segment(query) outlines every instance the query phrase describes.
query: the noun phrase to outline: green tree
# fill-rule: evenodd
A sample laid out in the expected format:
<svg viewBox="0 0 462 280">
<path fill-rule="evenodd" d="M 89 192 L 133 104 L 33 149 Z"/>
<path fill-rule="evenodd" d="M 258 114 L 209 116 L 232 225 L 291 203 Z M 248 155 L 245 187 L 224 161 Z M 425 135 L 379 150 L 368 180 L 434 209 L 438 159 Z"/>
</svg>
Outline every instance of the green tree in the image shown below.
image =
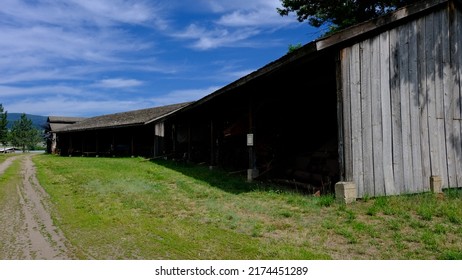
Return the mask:
<svg viewBox="0 0 462 280">
<path fill-rule="evenodd" d="M 1 103 L 0 106 L 0 143 L 4 146 L 6 146 L 8 142 L 8 130 L 7 126 L 8 122 L 7 117 L 7 111 L 4 111 L 3 105 Z"/>
<path fill-rule="evenodd" d="M 315 27 L 319 27 L 326 25 L 330 27 L 330 32 L 339 30 L 367 20 L 372 19 L 409 4 L 418 2 L 421 0 L 384 0 L 380 1 L 368 0 L 280 0 L 283 8 L 277 8 L 278 13 L 282 16 L 286 16 L 290 13 L 295 13 L 299 22 L 307 21 L 311 25 Z"/>
<path fill-rule="evenodd" d="M 289 44 L 288 49 L 288 53 L 290 53 L 302 47 L 302 45 L 303 44 L 299 43 L 294 45 L 293 44 Z"/>
<path fill-rule="evenodd" d="M 28 149 L 34 147 L 37 143 L 41 141 L 40 136 L 40 132 L 36 129 L 33 126 L 32 120 L 28 119 L 25 113 L 23 113 L 20 119 L 14 122 L 11 131 L 10 136 L 12 144 L 17 147 L 21 147 L 22 151 L 24 152 Z"/>
</svg>

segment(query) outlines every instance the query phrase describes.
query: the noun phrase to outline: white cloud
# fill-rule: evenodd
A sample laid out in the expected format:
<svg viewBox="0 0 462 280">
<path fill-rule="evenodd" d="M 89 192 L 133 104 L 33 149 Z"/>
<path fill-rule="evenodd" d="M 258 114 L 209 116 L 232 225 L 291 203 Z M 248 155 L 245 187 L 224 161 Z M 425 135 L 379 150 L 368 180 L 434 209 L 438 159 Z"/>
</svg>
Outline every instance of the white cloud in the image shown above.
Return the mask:
<svg viewBox="0 0 462 280">
<path fill-rule="evenodd" d="M 159 97 L 135 98 L 126 99 L 112 98 L 107 98 L 110 96 L 99 93 L 94 93 L 88 92 L 84 99 L 79 95 L 72 96 L 56 94 L 44 95 L 41 97 L 27 97 L 14 101 L 3 104 L 5 109 L 9 112 L 26 112 L 30 114 L 44 115 L 47 116 L 51 115 L 62 116 L 96 116 L 118 112 L 122 112 L 159 106 L 167 105 L 184 102 L 196 101 L 207 95 L 212 93 L 221 87 L 216 86 L 199 89 L 193 89 L 175 90 Z"/>
<path fill-rule="evenodd" d="M 155 26 L 154 22 L 161 22 L 161 15 L 152 1 L 133 1 L 115 0 L 88 1 L 40 0 L 32 1 L 3 0 L 0 12 L 0 74 L 0 84 L 4 84 L 45 81 L 74 80 L 86 80 L 89 84 L 93 79 L 89 74 L 138 68 L 142 59 L 145 63 L 153 58 L 133 58 L 133 54 L 137 55 L 142 51 L 148 50 L 152 51 L 154 43 L 133 33 L 121 24 L 141 25 L 148 27 Z M 142 71 L 171 72 L 171 64 L 168 70 L 162 69 L 158 67 Z"/>
<path fill-rule="evenodd" d="M 220 47 L 234 47 L 246 45 L 248 46 L 251 44 L 248 42 L 244 42 L 245 40 L 250 38 L 258 34 L 260 32 L 258 30 L 250 28 L 244 28 L 237 30 L 231 30 L 224 28 L 207 29 L 207 28 L 193 24 L 192 24 L 187 27 L 185 31 L 174 34 L 178 38 L 194 39 L 195 41 L 192 45 L 193 48 L 200 50 L 205 50 L 212 49 Z"/>
<path fill-rule="evenodd" d="M 214 13 L 214 18 L 209 18 L 201 23 L 194 22 L 184 27 L 183 31 L 177 32 L 173 32 L 172 36 L 179 38 L 193 40 L 191 45 L 194 49 L 203 50 L 207 50 L 222 47 L 264 47 L 269 45 L 267 44 L 257 43 L 255 39 L 257 36 L 266 33 L 272 33 L 279 29 L 288 27 L 298 23 L 293 17 L 281 17 L 277 12 L 276 8 L 281 6 L 280 0 L 256 0 L 252 1 L 244 0 L 223 1 L 201 0 L 199 2 L 204 9 Z"/>
<path fill-rule="evenodd" d="M 7 17 L 15 23 L 23 25 L 44 24 L 59 25 L 64 27 L 85 25 L 100 26 L 110 26 L 122 23 L 151 25 L 152 24 L 159 24 L 160 29 L 165 22 L 157 2 L 138 0 L 127 1 L 123 0 L 56 0 L 52 1 L 46 0 L 27 1 L 21 0 L 2 0 L 2 8 L 0 12 L 5 17 Z"/>
<path fill-rule="evenodd" d="M 276 7 L 281 7 L 280 0 L 254 0 L 250 1 L 246 0 L 221 1 L 210 0 L 199 0 L 212 11 L 216 13 L 225 13 L 230 11 L 247 9 L 250 10 L 262 9 L 271 10 L 275 12 Z"/>
<path fill-rule="evenodd" d="M 143 82 L 135 79 L 133 79 L 113 78 L 115 79 L 105 79 L 95 84 L 96 87 L 109 88 L 127 88 L 140 86 L 144 83 Z"/>
<path fill-rule="evenodd" d="M 154 106 L 159 106 L 172 104 L 184 102 L 196 101 L 207 95 L 212 93 L 221 87 L 215 86 L 199 89 L 192 89 L 176 90 L 162 96 L 150 99 L 151 102 L 155 104 Z"/>
<path fill-rule="evenodd" d="M 141 2 L 114 0 L 99 1 L 89 0 L 74 0 L 70 1 L 76 6 L 82 8 L 90 14 L 94 16 L 93 20 L 97 21 L 99 17 L 116 22 L 122 22 L 134 24 L 139 24 L 150 20 L 155 13 L 150 5 L 148 6 Z"/>
<path fill-rule="evenodd" d="M 29 96 L 35 96 L 44 95 L 53 96 L 57 94 L 62 95 L 75 95 L 84 96 L 85 92 L 78 88 L 69 86 L 61 85 L 49 85 L 45 86 L 23 87 L 4 86 L 0 86 L 0 97 L 6 98 L 7 97 L 15 97 L 15 99 L 20 99 Z"/>
<path fill-rule="evenodd" d="M 225 26 L 234 27 L 244 27 L 248 26 L 261 27 L 267 26 L 268 27 L 272 27 L 276 26 L 281 28 L 286 25 L 293 23 L 293 19 L 287 17 L 283 18 L 274 10 L 265 9 L 257 10 L 237 10 L 222 16 L 220 18 L 217 22 L 217 24 Z"/>
<path fill-rule="evenodd" d="M 88 117 L 114 113 L 115 112 L 122 112 L 150 107 L 145 100 L 126 100 L 104 99 L 89 99 L 73 98 L 62 96 L 51 96 L 38 99 L 27 99 L 19 101 L 11 102 L 4 104 L 5 109 L 9 112 L 25 112 L 32 114 L 48 116 L 52 115 L 59 116 L 83 116 Z"/>
<path fill-rule="evenodd" d="M 278 26 L 280 27 L 288 25 L 295 22 L 292 16 L 281 17 L 277 12 L 277 8 L 281 8 L 281 4 L 280 0 L 254 0 L 250 1 L 246 0 L 218 1 L 202 0 L 210 10 L 220 15 L 219 19 L 215 22 L 219 25 L 230 27 L 259 27 L 261 28 Z"/>
</svg>

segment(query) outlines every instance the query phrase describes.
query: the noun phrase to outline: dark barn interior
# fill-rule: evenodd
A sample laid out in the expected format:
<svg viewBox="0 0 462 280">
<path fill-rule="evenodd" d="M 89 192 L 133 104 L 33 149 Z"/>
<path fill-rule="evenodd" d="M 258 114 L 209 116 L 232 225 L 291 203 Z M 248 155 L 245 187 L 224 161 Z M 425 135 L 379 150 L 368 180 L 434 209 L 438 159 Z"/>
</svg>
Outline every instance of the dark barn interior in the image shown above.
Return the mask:
<svg viewBox="0 0 462 280">
<path fill-rule="evenodd" d="M 223 168 L 231 172 L 244 172 L 251 168 L 256 168 L 258 172 L 254 179 L 271 180 L 278 183 L 305 188 L 309 191 L 330 192 L 339 178 L 336 71 L 335 55 L 329 53 L 317 54 L 313 57 L 305 56 L 285 64 L 281 67 L 265 66 L 270 70 L 254 78 L 244 78 L 193 104 L 169 120 L 175 140 L 170 146 L 172 150 L 166 152 L 196 163 L 203 163 Z M 247 146 L 247 136 L 249 132 L 253 134 L 253 146 Z"/>
<path fill-rule="evenodd" d="M 148 157 L 152 156 L 154 148 L 154 125 L 139 126 L 115 128 L 110 129 L 86 130 L 70 133 L 61 133 L 58 140 L 60 144 L 60 154 L 66 156 L 70 155 L 79 156 L 144 156 Z"/>
</svg>

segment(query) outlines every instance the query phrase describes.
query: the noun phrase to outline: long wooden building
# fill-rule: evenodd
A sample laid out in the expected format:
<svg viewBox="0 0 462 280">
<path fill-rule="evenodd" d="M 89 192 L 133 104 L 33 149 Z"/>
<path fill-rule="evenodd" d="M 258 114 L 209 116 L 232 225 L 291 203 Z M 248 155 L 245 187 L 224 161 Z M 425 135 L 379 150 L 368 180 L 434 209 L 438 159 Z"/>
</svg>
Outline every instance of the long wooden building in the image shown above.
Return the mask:
<svg viewBox="0 0 462 280">
<path fill-rule="evenodd" d="M 53 154 L 60 154 L 59 150 L 57 147 L 57 136 L 55 132 L 61 130 L 65 127 L 69 125 L 74 124 L 85 119 L 86 118 L 80 117 L 75 117 L 53 116 L 49 116 L 47 119 L 47 126 L 45 130 L 45 133 L 47 145 L 47 152 Z"/>
<path fill-rule="evenodd" d="M 60 128 L 52 132 L 57 133 L 57 144 L 61 155 L 102 156 L 142 156 L 149 157 L 164 153 L 163 146 L 164 142 L 163 137 L 165 133 L 162 124 L 156 121 L 191 103 L 182 103 L 152 108 L 119 113 L 99 116 L 85 119 L 71 125 Z"/>
<path fill-rule="evenodd" d="M 357 25 L 328 37 L 318 39 L 197 101 L 182 106 L 132 127 L 122 134 L 129 138 L 122 141 L 130 150 L 127 155 L 143 149 L 145 156 L 165 155 L 225 168 L 231 171 L 246 171 L 249 179 L 267 179 L 328 192 L 338 180 L 355 182 L 358 197 L 390 195 L 421 192 L 430 190 L 430 176 L 439 176 L 444 187 L 462 187 L 462 5 L 460 0 L 427 0 L 398 10 L 383 17 Z M 85 126 L 69 125 L 65 131 L 58 131 L 62 151 L 79 148 L 81 153 L 107 150 L 115 137 L 108 127 L 98 127 L 94 118 L 84 121 Z M 150 138 L 144 142 L 142 135 L 157 135 L 159 139 Z M 162 141 L 162 150 L 155 148 L 157 140 Z"/>
</svg>

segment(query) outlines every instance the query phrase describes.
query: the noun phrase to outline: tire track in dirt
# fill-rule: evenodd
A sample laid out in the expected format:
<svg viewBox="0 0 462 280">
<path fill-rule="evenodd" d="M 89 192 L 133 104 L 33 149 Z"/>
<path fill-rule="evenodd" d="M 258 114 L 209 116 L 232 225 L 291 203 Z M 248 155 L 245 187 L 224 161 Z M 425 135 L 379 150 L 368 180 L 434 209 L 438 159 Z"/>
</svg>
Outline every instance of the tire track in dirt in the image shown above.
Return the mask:
<svg viewBox="0 0 462 280">
<path fill-rule="evenodd" d="M 13 156 L 15 157 L 10 157 L 5 160 L 5 161 L 0 164 L 0 175 L 2 175 L 5 171 L 19 156 Z"/>
<path fill-rule="evenodd" d="M 54 225 L 50 213 L 49 199 L 48 195 L 40 185 L 35 174 L 35 167 L 31 159 L 32 155 L 21 156 L 21 183 L 16 185 L 16 195 L 15 199 L 9 198 L 2 210 L 0 219 L 3 223 L 4 227 L 0 233 L 2 236 L 4 258 L 11 259 L 38 259 L 43 260 L 60 259 L 73 259 L 74 256 L 68 242 L 59 228 Z M 9 162 L 10 165 L 18 157 L 14 157 Z"/>
</svg>

